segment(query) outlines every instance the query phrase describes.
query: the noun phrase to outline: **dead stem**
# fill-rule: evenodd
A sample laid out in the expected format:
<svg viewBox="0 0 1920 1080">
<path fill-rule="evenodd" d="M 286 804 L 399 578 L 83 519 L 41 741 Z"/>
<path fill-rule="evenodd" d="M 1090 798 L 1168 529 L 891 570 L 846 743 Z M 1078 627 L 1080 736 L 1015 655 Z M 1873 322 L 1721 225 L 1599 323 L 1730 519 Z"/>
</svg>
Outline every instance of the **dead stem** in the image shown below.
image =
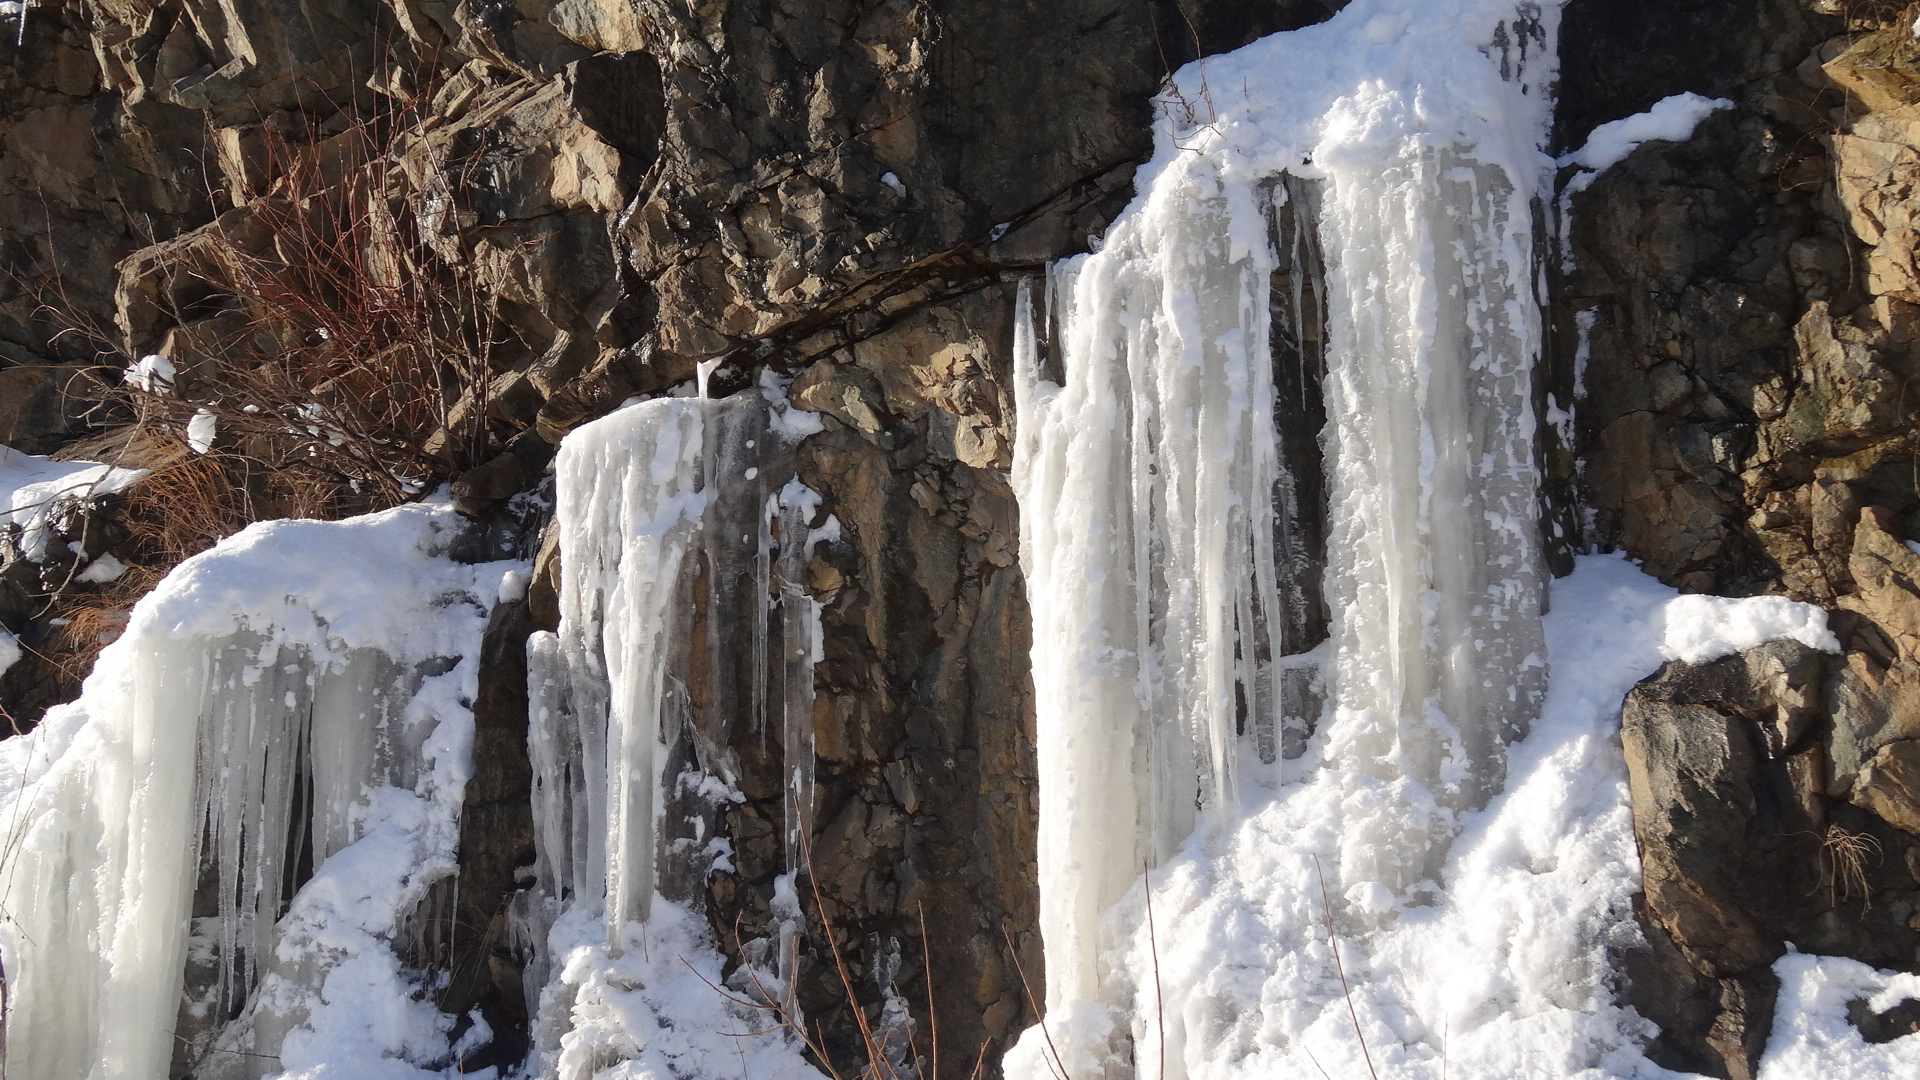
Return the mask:
<svg viewBox="0 0 1920 1080">
<path fill-rule="evenodd" d="M 1378 1080 L 1378 1075 L 1371 1061 L 1370 1054 L 1359 1022 L 1340 954 L 1322 869 L 1317 854 L 1313 858 L 1322 899 L 1325 924 L 1329 937 L 1329 941 L 1350 1018 L 1371 1078 Z"/>
</svg>

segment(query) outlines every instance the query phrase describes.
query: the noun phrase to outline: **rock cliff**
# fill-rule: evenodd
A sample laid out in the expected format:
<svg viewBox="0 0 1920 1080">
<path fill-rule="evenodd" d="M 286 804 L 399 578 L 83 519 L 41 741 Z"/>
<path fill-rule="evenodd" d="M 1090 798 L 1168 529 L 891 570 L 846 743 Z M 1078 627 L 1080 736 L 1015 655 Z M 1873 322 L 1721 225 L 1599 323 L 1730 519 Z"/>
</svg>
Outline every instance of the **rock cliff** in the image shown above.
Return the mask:
<svg viewBox="0 0 1920 1080">
<path fill-rule="evenodd" d="M 1203 115 L 1208 101 L 1154 100 L 1165 73 L 1190 60 L 1327 17 L 1340 1 L 639 0 L 363 0 L 321 7 L 266 0 L 46 0 L 0 21 L 0 443 L 141 467 L 212 509 L 187 528 L 135 493 L 74 510 L 53 564 L 10 553 L 0 575 L 0 622 L 41 652 L 0 678 L 0 701 L 22 725 L 72 689 L 96 637 L 154 574 L 255 516 L 346 513 L 406 497 L 375 482 L 396 472 L 451 488 L 481 540 L 540 554 L 528 599 L 495 612 L 456 918 L 467 941 L 440 1004 L 486 1011 L 503 1062 L 525 1043 L 519 965 L 503 914 L 530 855 L 523 640 L 555 625 L 557 546 L 540 542 L 542 473 L 565 432 L 629 399 L 686 385 L 704 365 L 716 395 L 777 375 L 825 427 L 797 449 L 797 472 L 844 528 L 807 568 L 825 632 L 816 682 L 819 795 L 803 1006 L 826 1023 L 830 1054 L 855 1057 L 855 1008 L 877 1014 L 885 966 L 908 1001 L 931 1000 L 949 1053 L 991 1061 L 1032 1018 L 1038 980 L 1029 633 L 1010 488 L 1014 284 L 1099 239 L 1168 110 Z M 1568 441 L 1547 450 L 1558 557 L 1591 546 L 1623 550 L 1686 591 L 1783 594 L 1829 608 L 1844 656 L 1773 646 L 1704 666 L 1668 665 L 1625 702 L 1624 733 L 1645 870 L 1644 945 L 1623 958 L 1629 1000 L 1665 1029 L 1655 1049 L 1673 1066 L 1748 1077 L 1772 1015 L 1769 965 L 1788 943 L 1914 970 L 1920 950 L 1920 554 L 1920 441 L 1908 385 L 1920 368 L 1920 53 L 1902 4 L 1727 0 L 1698 4 L 1572 0 L 1564 15 L 1557 149 L 1682 90 L 1733 100 L 1685 143 L 1651 142 L 1542 213 L 1558 237 L 1546 396 L 1574 411 Z M 725 821 L 737 857 L 703 885 L 721 948 L 766 929 L 781 852 L 782 790 L 774 764 L 743 744 L 743 801 Z M 120 370 L 156 352 L 178 367 L 175 399 L 126 393 Z M 149 576 L 89 585 L 72 568 L 110 548 Z M 224 402 L 211 456 L 183 449 L 194 408 Z M 247 423 L 307 400 L 329 411 L 294 426 Z M 854 1002 L 824 955 L 828 933 L 849 949 Z"/>
</svg>

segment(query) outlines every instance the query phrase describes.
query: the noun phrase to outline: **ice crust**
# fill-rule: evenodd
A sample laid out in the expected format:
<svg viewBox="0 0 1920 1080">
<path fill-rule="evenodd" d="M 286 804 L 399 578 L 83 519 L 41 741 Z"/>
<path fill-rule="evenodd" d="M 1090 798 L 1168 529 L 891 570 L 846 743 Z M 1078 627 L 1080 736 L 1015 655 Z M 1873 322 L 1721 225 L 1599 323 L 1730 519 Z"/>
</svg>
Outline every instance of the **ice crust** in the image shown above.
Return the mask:
<svg viewBox="0 0 1920 1080">
<path fill-rule="evenodd" d="M 434 1011 L 395 954 L 394 938 L 431 883 L 453 871 L 460 803 L 469 773 L 478 646 L 501 565 L 463 566 L 444 555 L 461 525 L 447 505 L 414 505 L 344 522 L 285 521 L 255 525 L 180 566 L 134 608 L 126 633 L 103 651 L 77 702 L 53 709 L 31 735 L 0 742 L 0 811 L 9 831 L 6 873 L 0 880 L 0 954 L 8 978 L 6 1075 L 24 1080 L 162 1080 L 180 1040 L 209 1055 L 197 1076 L 413 1077 L 447 1068 L 449 1018 Z M 314 874 L 290 896 L 282 893 L 303 835 L 311 840 Z"/>
</svg>

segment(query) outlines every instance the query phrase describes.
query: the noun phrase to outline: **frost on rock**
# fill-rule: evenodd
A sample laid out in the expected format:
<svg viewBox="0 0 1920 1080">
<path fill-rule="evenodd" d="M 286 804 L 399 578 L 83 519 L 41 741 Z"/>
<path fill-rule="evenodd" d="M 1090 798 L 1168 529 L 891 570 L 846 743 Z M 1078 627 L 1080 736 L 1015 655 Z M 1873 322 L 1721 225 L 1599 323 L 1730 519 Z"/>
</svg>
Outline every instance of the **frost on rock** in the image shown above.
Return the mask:
<svg viewBox="0 0 1920 1080">
<path fill-rule="evenodd" d="M 409 1077 L 448 1068 L 450 1018 L 437 1013 L 395 951 L 404 923 L 434 881 L 453 872 L 459 810 L 470 768 L 477 655 L 500 565 L 462 566 L 444 554 L 462 525 L 446 506 L 413 505 L 344 522 L 285 521 L 256 525 L 182 564 L 134 608 L 127 632 L 103 651 L 77 703 L 55 708 L 32 734 L 0 743 L 0 807 L 15 826 L 0 892 L 0 955 L 8 981 L 4 1074 L 22 1080 L 88 1077 L 158 1080 L 190 1066 L 198 1077 L 316 1076 Z"/>
<path fill-rule="evenodd" d="M 561 559 L 561 620 L 557 634 L 537 633 L 529 640 L 530 750 L 535 774 L 536 888 L 516 913 L 521 933 L 536 949 L 527 977 L 536 1043 L 529 1069 L 541 1076 L 584 1076 L 625 1062 L 654 1076 L 813 1076 L 787 1032 L 765 1033 L 767 1014 L 733 1004 L 721 991 L 720 961 L 697 914 L 707 875 L 726 852 L 716 841 L 721 809 L 735 796 L 737 767 L 729 748 L 737 737 L 757 737 L 783 749 L 787 771 L 789 846 L 806 826 L 812 810 L 812 672 L 819 648 L 818 606 L 800 585 L 811 544 L 832 522 L 812 528 L 819 498 L 791 477 L 790 418 L 783 394 L 748 392 L 728 399 L 672 398 L 636 403 L 569 434 L 556 460 Z M 761 977 L 768 988 L 788 984 L 790 949 L 783 946 Z"/>
</svg>

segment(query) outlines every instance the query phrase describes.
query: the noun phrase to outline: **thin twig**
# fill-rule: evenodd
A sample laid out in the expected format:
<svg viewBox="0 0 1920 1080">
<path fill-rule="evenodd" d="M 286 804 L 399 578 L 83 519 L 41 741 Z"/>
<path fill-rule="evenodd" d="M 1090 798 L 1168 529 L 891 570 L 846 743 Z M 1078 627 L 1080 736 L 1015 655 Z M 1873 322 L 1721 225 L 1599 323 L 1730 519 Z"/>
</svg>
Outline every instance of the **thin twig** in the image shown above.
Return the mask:
<svg viewBox="0 0 1920 1080">
<path fill-rule="evenodd" d="M 919 925 L 923 948 L 923 976 L 926 983 L 930 1032 L 931 1064 L 931 1080 L 938 1080 L 939 1075 L 938 1030 L 937 1012 L 934 1002 L 933 980 L 929 937 L 927 932 L 924 908 L 924 902 L 917 903 Z"/>
<path fill-rule="evenodd" d="M 1371 1078 L 1378 1080 L 1378 1075 L 1371 1061 L 1370 1055 L 1358 1018 L 1340 955 L 1323 873 L 1318 857 L 1314 854 L 1313 858 L 1323 903 L 1323 910 L 1331 948 L 1345 999 L 1353 1026 Z"/>
<path fill-rule="evenodd" d="M 1153 968 L 1156 997 L 1156 1015 L 1159 1039 L 1158 1052 L 1159 1079 L 1165 1080 L 1166 1034 L 1164 1020 L 1164 997 L 1162 988 L 1151 897 L 1152 885 L 1149 866 L 1143 859 L 1143 893 L 1145 898 L 1146 918 Z"/>
<path fill-rule="evenodd" d="M 781 1020 L 783 1025 L 797 1034 L 808 1051 L 812 1053 L 833 1080 L 844 1080 L 825 1052 L 824 1041 L 816 1042 L 806 1029 L 804 1023 L 797 1021 L 795 1015 L 785 1007 L 777 1003 L 777 999 L 766 987 L 752 964 L 744 961 L 744 949 L 741 939 L 740 928 L 741 916 L 736 915 L 733 933 L 736 950 L 743 954 L 741 969 L 746 971 L 756 991 L 767 1004 L 756 1004 L 751 1007 L 771 1011 Z M 793 988 L 787 987 L 789 994 Z"/>
<path fill-rule="evenodd" d="M 1034 1010 L 1047 1047 L 1053 1058 L 1047 1063 L 1050 1070 L 1059 1080 L 1071 1080 L 1051 1037 L 1041 1005 L 1035 998 L 1021 962 L 1018 950 L 1004 924 L 1002 931 L 1030 1006 Z"/>
<path fill-rule="evenodd" d="M 876 1078 L 884 1075 L 892 1080 L 900 1080 L 877 1044 L 870 1025 L 858 1003 L 852 979 L 828 919 L 823 899 L 814 870 L 808 830 L 800 829 L 799 834 L 809 887 L 814 897 L 825 935 L 850 1007 L 862 1037 L 872 1071 Z M 792 799 L 797 814 L 799 810 L 798 798 L 796 794 Z"/>
<path fill-rule="evenodd" d="M 978 1080 L 983 1073 L 985 1055 L 991 1044 L 991 1039 L 983 1039 L 974 1068 L 969 1074 L 968 1080 Z"/>
</svg>

